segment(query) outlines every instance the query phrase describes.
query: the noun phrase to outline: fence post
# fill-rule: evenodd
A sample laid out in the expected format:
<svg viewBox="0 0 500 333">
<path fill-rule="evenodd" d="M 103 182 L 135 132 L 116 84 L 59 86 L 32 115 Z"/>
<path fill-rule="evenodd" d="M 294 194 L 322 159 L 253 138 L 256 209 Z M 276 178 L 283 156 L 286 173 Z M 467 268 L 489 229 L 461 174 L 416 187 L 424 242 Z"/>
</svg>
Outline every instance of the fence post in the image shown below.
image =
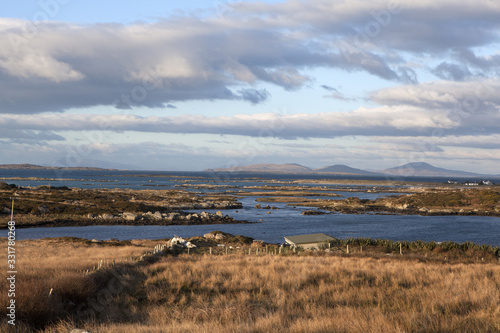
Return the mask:
<svg viewBox="0 0 500 333">
<path fill-rule="evenodd" d="M 400 244 L 400 255 L 404 254 L 402 252 L 402 243 L 400 242 L 399 246 Z"/>
<path fill-rule="evenodd" d="M 347 251 L 346 251 L 348 255 L 349 253 L 349 245 L 347 245 Z"/>
</svg>

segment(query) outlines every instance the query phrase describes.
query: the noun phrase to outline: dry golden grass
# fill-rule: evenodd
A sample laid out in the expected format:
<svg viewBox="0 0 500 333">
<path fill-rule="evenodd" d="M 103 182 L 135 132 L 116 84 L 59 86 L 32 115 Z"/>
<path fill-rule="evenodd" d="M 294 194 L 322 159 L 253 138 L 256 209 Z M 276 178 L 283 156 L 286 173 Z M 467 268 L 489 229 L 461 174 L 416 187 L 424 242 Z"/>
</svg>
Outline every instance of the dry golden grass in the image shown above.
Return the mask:
<svg viewBox="0 0 500 333">
<path fill-rule="evenodd" d="M 86 274 L 86 271 L 92 272 L 93 268 L 98 266 L 100 259 L 111 265 L 114 258 L 116 263 L 125 262 L 142 255 L 148 248 L 139 243 L 134 245 L 110 246 L 111 242 L 104 245 L 93 244 L 85 240 L 61 238 L 63 239 L 52 239 L 21 241 L 16 243 L 16 289 L 15 293 L 17 322 L 21 322 L 30 327 L 42 327 L 67 316 L 79 306 L 84 303 L 106 283 L 100 274 Z M 0 252 L 1 267 L 0 276 L 0 289 L 4 294 L 0 299 L 0 313 L 5 318 L 6 308 L 9 300 L 6 293 L 7 289 L 7 243 L 4 238 L 0 243 L 4 251 Z M 0 325 L 0 331 L 7 331 L 6 324 L 4 320 Z"/>
<path fill-rule="evenodd" d="M 61 304 L 68 304 L 66 297 L 72 297 L 84 305 L 76 311 L 60 317 L 61 321 L 45 327 L 44 332 L 67 332 L 76 327 L 85 328 L 93 332 L 372 332 L 500 332 L 500 265 L 496 263 L 451 263 L 443 261 L 422 262 L 416 259 L 327 255 L 260 255 L 191 255 L 167 256 L 122 267 L 87 276 L 76 274 L 94 264 L 105 255 L 128 256 L 146 249 L 138 246 L 110 247 L 99 247 L 80 244 L 42 244 L 43 250 L 38 252 L 34 241 L 21 249 L 26 253 L 50 253 L 52 257 L 43 263 L 34 259 L 28 263 L 33 266 L 30 277 L 39 276 L 61 284 L 65 279 L 57 271 L 64 271 L 80 288 L 85 285 L 89 289 L 81 300 L 71 292 L 71 283 L 67 282 L 66 293 L 58 299 Z M 37 303 L 44 298 L 50 286 L 44 281 L 34 280 L 25 286 L 32 291 L 31 301 Z M 74 260 L 57 260 L 63 253 Z M 38 259 L 43 261 L 43 254 L 38 254 Z M 29 261 L 19 262 L 24 266 Z M 26 302 L 31 298 L 26 295 Z"/>
</svg>

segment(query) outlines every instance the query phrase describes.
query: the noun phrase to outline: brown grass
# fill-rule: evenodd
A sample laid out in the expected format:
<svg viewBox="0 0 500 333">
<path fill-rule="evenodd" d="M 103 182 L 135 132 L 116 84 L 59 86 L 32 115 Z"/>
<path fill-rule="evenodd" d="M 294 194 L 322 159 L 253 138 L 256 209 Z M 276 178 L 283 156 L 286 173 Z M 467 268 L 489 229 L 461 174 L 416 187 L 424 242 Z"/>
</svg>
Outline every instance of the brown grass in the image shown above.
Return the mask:
<svg viewBox="0 0 500 333">
<path fill-rule="evenodd" d="M 91 296 L 96 294 L 109 280 L 109 276 L 105 275 L 104 270 L 97 274 L 87 274 L 87 270 L 92 273 L 94 267 L 98 266 L 99 260 L 106 260 L 107 265 L 112 265 L 113 258 L 117 264 L 123 263 L 142 255 L 148 249 L 139 243 L 135 244 L 128 242 L 108 242 L 101 244 L 94 244 L 87 240 L 68 238 L 21 241 L 16 243 L 16 289 L 15 293 L 17 322 L 21 322 L 28 328 L 42 328 L 77 312 L 77 308 L 86 302 Z M 0 273 L 0 288 L 3 294 L 0 298 L 0 314 L 5 318 L 8 299 L 7 294 L 6 266 L 7 260 L 7 243 L 4 238 L 0 243 L 3 250 L 0 254 L 2 271 Z M 7 332 L 5 320 L 1 322 L 0 331 Z"/>
<path fill-rule="evenodd" d="M 45 244 L 40 240 L 43 252 L 51 254 L 51 259 L 38 255 L 38 260 L 20 261 L 19 266 L 32 265 L 29 276 L 38 278 L 23 286 L 27 290 L 24 302 L 40 303 L 52 285 L 64 284 L 65 294 L 60 296 L 59 302 L 68 304 L 67 297 L 78 300 L 85 305 L 76 312 L 71 312 L 45 327 L 45 332 L 67 332 L 76 326 L 95 332 L 359 332 L 500 332 L 500 265 L 496 263 L 473 263 L 423 262 L 413 259 L 350 256 L 329 254 L 319 255 L 243 255 L 189 255 L 169 256 L 91 275 L 76 274 L 92 265 L 104 255 L 134 255 L 145 248 L 137 246 L 105 247 L 82 244 Z M 22 251 L 36 255 L 36 242 L 32 241 Z M 74 261 L 59 260 L 63 253 Z M 110 281 L 118 286 L 119 292 L 113 292 Z M 87 286 L 88 290 L 83 295 L 82 286 Z M 92 306 L 94 300 L 99 306 Z"/>
</svg>

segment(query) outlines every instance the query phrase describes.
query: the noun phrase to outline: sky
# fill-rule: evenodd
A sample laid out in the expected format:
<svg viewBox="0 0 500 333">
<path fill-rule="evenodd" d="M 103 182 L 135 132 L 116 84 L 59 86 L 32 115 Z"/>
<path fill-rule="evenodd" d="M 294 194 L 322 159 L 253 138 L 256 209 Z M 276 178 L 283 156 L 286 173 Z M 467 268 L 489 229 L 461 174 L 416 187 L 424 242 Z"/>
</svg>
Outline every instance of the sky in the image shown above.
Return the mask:
<svg viewBox="0 0 500 333">
<path fill-rule="evenodd" d="M 0 19 L 0 164 L 28 163 L 72 167 L 91 166 L 143 170 L 190 171 L 265 163 L 297 163 L 313 168 L 337 164 L 375 171 L 414 162 L 425 162 L 439 167 L 500 175 L 500 2 L 493 0 L 426 0 L 418 1 L 386 0 L 190 1 L 164 1 L 28 0 L 18 3 L 4 2 Z"/>
</svg>

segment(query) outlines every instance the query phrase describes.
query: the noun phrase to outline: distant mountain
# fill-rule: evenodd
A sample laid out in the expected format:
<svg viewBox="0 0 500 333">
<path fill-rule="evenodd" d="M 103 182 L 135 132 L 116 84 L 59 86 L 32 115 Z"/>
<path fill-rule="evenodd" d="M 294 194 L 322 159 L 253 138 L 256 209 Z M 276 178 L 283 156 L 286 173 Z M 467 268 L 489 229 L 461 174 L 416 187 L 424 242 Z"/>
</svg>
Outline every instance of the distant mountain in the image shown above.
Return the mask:
<svg viewBox="0 0 500 333">
<path fill-rule="evenodd" d="M 331 166 L 324 167 L 322 168 L 314 169 L 313 172 L 318 173 L 332 173 L 341 174 L 362 175 L 369 175 L 374 176 L 378 175 L 380 176 L 381 174 L 360 169 L 354 168 L 344 165 L 333 165 Z"/>
<path fill-rule="evenodd" d="M 499 177 L 497 176 L 487 175 L 476 173 L 457 170 L 450 170 L 433 166 L 424 162 L 418 162 L 414 163 L 410 163 L 400 166 L 383 170 L 378 172 L 373 172 L 355 168 L 344 165 L 335 165 L 314 169 L 298 164 L 293 163 L 281 164 L 273 164 L 269 163 L 261 164 L 256 164 L 245 166 L 237 166 L 228 168 L 210 169 L 204 171 L 234 172 L 266 172 L 289 173 L 325 173 L 349 175 L 374 176 L 380 176 L 389 175 L 403 177 L 455 177 L 462 178 L 467 177 L 480 178 Z"/>
<path fill-rule="evenodd" d="M 295 173 L 308 173 L 312 171 L 310 168 L 303 166 L 299 164 L 290 163 L 284 164 L 276 164 L 267 163 L 263 164 L 255 164 L 247 166 L 237 166 L 228 168 L 210 169 L 204 171 L 210 171 L 239 172 L 272 172 Z"/>
<path fill-rule="evenodd" d="M 109 169 L 105 169 L 94 167 L 53 167 L 30 164 L 24 163 L 26 164 L 6 164 L 0 165 L 0 169 L 19 169 L 40 170 L 59 170 L 63 169 L 74 170 L 111 170 Z"/>
<path fill-rule="evenodd" d="M 481 174 L 463 171 L 455 170 L 450 170 L 433 166 L 427 163 L 423 162 L 417 162 L 413 163 L 410 163 L 400 166 L 383 170 L 381 173 L 405 177 L 413 177 L 411 176 L 420 177 L 482 177 L 487 176 Z"/>
</svg>

